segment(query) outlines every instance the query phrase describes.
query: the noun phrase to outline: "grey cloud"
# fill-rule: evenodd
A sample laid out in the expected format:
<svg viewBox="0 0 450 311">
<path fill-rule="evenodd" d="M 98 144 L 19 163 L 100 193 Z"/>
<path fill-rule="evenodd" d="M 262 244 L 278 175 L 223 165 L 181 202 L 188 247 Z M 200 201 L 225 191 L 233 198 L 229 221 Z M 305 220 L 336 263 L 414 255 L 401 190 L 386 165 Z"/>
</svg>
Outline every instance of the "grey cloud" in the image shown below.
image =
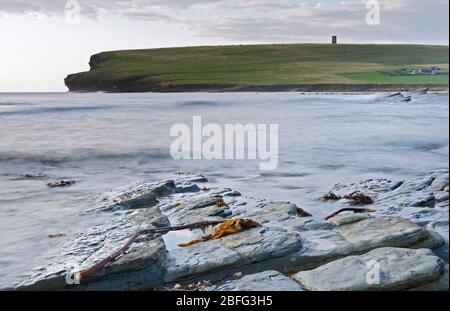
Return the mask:
<svg viewBox="0 0 450 311">
<path fill-rule="evenodd" d="M 379 0 L 381 7 L 381 25 L 375 27 L 367 25 L 365 21 L 366 9 L 360 0 L 350 0 L 343 4 L 336 0 L 324 1 L 301 0 L 297 2 L 286 0 L 79 0 L 83 15 L 93 18 L 101 12 L 105 15 L 111 14 L 119 15 L 126 19 L 149 21 L 162 21 L 180 24 L 196 36 L 214 37 L 239 41 L 282 41 L 289 42 L 316 41 L 336 33 L 346 42 L 383 42 L 387 41 L 396 42 L 448 43 L 448 0 Z M 35 12 L 51 15 L 64 15 L 65 0 L 0 0 L 0 12 L 21 14 Z M 320 8 L 315 8 L 317 3 L 321 3 Z"/>
</svg>

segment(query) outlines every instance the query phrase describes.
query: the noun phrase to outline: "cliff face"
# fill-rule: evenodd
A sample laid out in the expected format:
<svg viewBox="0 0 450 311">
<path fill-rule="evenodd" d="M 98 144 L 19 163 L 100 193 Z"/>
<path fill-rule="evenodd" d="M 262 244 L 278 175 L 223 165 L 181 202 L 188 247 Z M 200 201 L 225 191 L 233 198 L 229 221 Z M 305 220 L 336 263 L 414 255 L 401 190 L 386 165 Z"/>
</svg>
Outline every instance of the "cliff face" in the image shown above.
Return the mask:
<svg viewBox="0 0 450 311">
<path fill-rule="evenodd" d="M 306 84 L 300 85 L 252 86 L 209 84 L 196 84 L 174 85 L 168 84 L 164 85 L 156 83 L 149 83 L 148 80 L 144 83 L 142 78 L 133 78 L 121 80 L 106 80 L 88 81 L 81 79 L 78 73 L 67 77 L 65 81 L 66 85 L 71 92 L 97 92 L 120 93 L 151 92 L 255 92 L 398 92 L 433 91 L 449 91 L 449 85 L 443 85 L 428 84 L 414 85 L 392 84 Z"/>
<path fill-rule="evenodd" d="M 147 77 L 140 77 L 132 77 L 124 79 L 108 79 L 108 77 L 97 79 L 93 79 L 86 73 L 81 73 L 69 75 L 65 80 L 65 84 L 71 92 L 146 92 L 157 91 L 162 88 L 157 84 L 153 85 L 147 81 L 145 83 L 141 80 Z"/>
</svg>

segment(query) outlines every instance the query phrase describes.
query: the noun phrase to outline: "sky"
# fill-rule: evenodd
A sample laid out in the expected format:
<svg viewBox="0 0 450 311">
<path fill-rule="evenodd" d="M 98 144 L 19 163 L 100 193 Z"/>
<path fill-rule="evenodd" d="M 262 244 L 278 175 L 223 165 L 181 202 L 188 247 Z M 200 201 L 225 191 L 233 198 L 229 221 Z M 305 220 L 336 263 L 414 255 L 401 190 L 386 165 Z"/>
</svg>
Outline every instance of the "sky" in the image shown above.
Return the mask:
<svg viewBox="0 0 450 311">
<path fill-rule="evenodd" d="M 0 92 L 67 92 L 63 80 L 68 74 L 89 70 L 88 62 L 91 55 L 102 51 L 128 49 L 185 46 L 272 43 L 329 43 L 332 35 L 338 35 L 340 43 L 373 43 L 426 44 L 449 45 L 449 0 L 353 0 L 348 1 L 328 0 L 317 1 L 295 0 L 39 0 L 0 0 Z"/>
</svg>

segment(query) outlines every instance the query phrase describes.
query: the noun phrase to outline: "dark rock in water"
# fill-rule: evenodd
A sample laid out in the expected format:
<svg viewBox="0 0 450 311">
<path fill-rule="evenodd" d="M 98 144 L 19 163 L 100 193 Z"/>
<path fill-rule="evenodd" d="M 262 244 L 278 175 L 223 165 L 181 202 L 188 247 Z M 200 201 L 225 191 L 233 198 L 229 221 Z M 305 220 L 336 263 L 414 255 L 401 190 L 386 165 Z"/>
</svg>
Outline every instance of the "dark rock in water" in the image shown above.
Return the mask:
<svg viewBox="0 0 450 311">
<path fill-rule="evenodd" d="M 412 96 L 406 96 L 399 92 L 397 93 L 392 94 L 386 97 L 389 98 L 397 100 L 400 100 L 404 102 L 411 102 L 412 100 Z"/>
<path fill-rule="evenodd" d="M 66 234 L 62 233 L 52 233 L 47 235 L 49 236 L 47 237 L 52 238 L 58 238 L 66 236 Z"/>
<path fill-rule="evenodd" d="M 62 181 L 51 182 L 47 184 L 48 187 L 53 188 L 62 187 L 66 187 L 74 185 L 76 182 L 73 180 L 60 180 Z"/>
<path fill-rule="evenodd" d="M 388 190 L 389 191 L 394 191 L 401 187 L 403 185 L 404 181 L 400 181 L 394 184 L 394 185 L 389 187 Z"/>
<path fill-rule="evenodd" d="M 223 196 L 228 197 L 238 197 L 243 195 L 240 192 L 236 191 L 229 191 L 231 192 L 227 192 L 223 194 Z"/>
<path fill-rule="evenodd" d="M 388 98 L 399 97 L 403 97 L 403 94 L 399 92 L 392 94 L 388 96 Z"/>
<path fill-rule="evenodd" d="M 412 100 L 412 96 L 408 96 L 404 98 L 403 101 L 406 102 L 411 102 Z"/>
<path fill-rule="evenodd" d="M 102 211 L 121 210 L 129 210 L 142 208 L 146 208 L 157 205 L 159 203 L 158 198 L 171 194 L 176 192 L 176 186 L 174 181 L 167 181 L 163 182 L 160 182 L 148 184 L 140 184 L 132 185 L 127 188 L 120 188 L 110 193 L 105 194 L 100 200 L 99 206 L 87 212 L 102 210 Z"/>
<path fill-rule="evenodd" d="M 175 192 L 178 193 L 184 193 L 197 192 L 201 191 L 200 187 L 194 184 L 184 184 L 180 185 L 175 188 Z"/>
<path fill-rule="evenodd" d="M 40 174 L 36 174 L 26 173 L 27 174 L 23 174 L 22 177 L 26 179 L 42 179 L 47 178 L 47 175 L 39 173 Z"/>
<path fill-rule="evenodd" d="M 305 209 L 299 208 L 297 208 L 297 210 L 298 216 L 303 217 L 312 217 L 312 215 L 304 210 Z"/>
<path fill-rule="evenodd" d="M 427 207 L 432 208 L 434 207 L 436 202 L 436 197 L 433 195 L 435 194 L 429 194 L 427 197 L 419 199 L 419 200 L 414 202 L 410 204 L 410 206 L 415 207 Z"/>
</svg>

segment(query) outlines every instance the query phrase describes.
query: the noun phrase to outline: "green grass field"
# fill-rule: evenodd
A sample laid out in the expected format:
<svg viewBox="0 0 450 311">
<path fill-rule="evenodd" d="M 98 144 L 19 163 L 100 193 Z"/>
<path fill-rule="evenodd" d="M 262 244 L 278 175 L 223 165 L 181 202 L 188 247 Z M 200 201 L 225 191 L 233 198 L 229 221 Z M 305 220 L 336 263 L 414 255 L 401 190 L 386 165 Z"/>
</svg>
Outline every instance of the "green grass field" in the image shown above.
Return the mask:
<svg viewBox="0 0 450 311">
<path fill-rule="evenodd" d="M 433 75 L 403 76 L 393 76 L 387 72 L 364 72 L 362 73 L 348 73 L 340 74 L 344 77 L 349 79 L 367 84 L 449 84 L 449 78 L 448 74 L 442 75 Z"/>
<path fill-rule="evenodd" d="M 449 84 L 448 75 L 432 76 L 392 76 L 388 73 L 402 67 L 440 66 L 448 70 L 449 47 L 445 46 L 397 45 L 337 45 L 315 44 L 281 44 L 273 45 L 223 46 L 174 48 L 105 52 L 92 56 L 91 71 L 69 76 L 66 82 L 79 84 L 126 80 L 137 81 L 142 84 L 149 83 L 156 83 L 162 86 L 166 85 L 207 84 L 254 86 L 269 86 L 297 84 Z"/>
</svg>

